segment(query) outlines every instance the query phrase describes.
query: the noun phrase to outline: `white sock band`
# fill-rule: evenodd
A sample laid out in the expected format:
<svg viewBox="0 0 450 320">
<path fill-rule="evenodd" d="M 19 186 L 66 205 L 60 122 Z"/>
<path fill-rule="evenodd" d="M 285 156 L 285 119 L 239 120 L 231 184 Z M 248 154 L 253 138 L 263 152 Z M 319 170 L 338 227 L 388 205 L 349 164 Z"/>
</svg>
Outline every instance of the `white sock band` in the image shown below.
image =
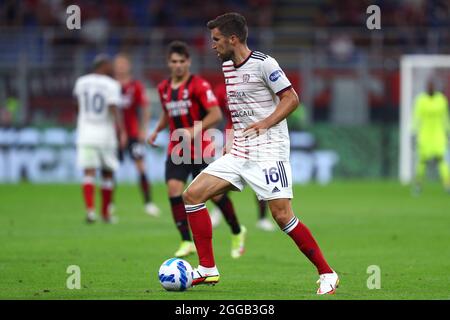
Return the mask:
<svg viewBox="0 0 450 320">
<path fill-rule="evenodd" d="M 89 176 L 84 176 L 82 180 L 82 183 L 85 184 L 94 184 L 95 182 L 95 177 Z"/>
<path fill-rule="evenodd" d="M 111 179 L 106 179 L 102 181 L 102 188 L 104 189 L 108 189 L 112 190 L 114 187 L 114 181 Z"/>
<path fill-rule="evenodd" d="M 185 210 L 187 214 L 192 213 L 194 213 L 198 211 L 206 208 L 205 203 L 199 203 L 201 204 L 191 205 L 185 205 Z"/>
<path fill-rule="evenodd" d="M 298 224 L 299 222 L 298 218 L 294 216 L 286 225 L 286 226 L 281 230 L 287 234 L 293 230 Z"/>
<path fill-rule="evenodd" d="M 218 270 L 216 266 L 208 268 L 203 266 L 199 265 L 197 269 L 200 273 L 202 275 L 208 274 L 209 275 L 217 275 L 219 274 Z"/>
</svg>

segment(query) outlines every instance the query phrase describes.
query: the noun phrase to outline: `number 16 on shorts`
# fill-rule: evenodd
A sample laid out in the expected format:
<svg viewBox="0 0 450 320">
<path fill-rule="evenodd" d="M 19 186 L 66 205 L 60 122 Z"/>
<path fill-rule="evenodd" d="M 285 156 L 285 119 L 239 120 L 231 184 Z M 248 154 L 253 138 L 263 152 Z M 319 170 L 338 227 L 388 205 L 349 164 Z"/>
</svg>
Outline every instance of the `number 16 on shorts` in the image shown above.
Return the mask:
<svg viewBox="0 0 450 320">
<path fill-rule="evenodd" d="M 275 183 L 277 183 L 278 182 L 280 178 L 280 174 L 277 167 L 272 167 L 268 169 L 263 169 L 264 175 L 265 173 L 265 178 L 266 184 Z"/>
<path fill-rule="evenodd" d="M 288 179 L 284 163 L 280 161 L 276 161 L 276 168 L 275 166 L 268 168 L 263 169 L 263 174 L 264 172 L 266 184 L 275 183 L 281 182 L 281 187 L 288 187 Z"/>
</svg>

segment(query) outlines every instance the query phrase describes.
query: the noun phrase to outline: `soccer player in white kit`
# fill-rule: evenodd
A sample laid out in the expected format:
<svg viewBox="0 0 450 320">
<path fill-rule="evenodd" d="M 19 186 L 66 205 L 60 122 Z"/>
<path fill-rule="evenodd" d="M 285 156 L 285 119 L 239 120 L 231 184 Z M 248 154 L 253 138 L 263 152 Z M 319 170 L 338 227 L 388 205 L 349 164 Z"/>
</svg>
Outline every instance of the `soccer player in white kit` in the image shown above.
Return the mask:
<svg viewBox="0 0 450 320">
<path fill-rule="evenodd" d="M 330 267 L 323 256 L 319 247 L 308 228 L 294 215 L 291 204 L 293 196 L 291 170 L 289 159 L 290 145 L 286 117 L 299 105 L 299 99 L 289 80 L 279 66 L 275 59 L 263 53 L 249 50 L 246 43 L 248 31 L 245 18 L 238 13 L 226 13 L 209 22 L 206 26 L 210 29 L 213 43 L 212 47 L 223 62 L 223 70 L 233 125 L 234 135 L 231 146 L 226 148 L 226 154 L 212 163 L 195 178 L 183 194 L 187 214 L 199 258 L 199 266 L 194 271 L 193 285 L 218 283 L 220 275 L 215 263 L 212 245 L 212 226 L 205 202 L 212 197 L 230 190 L 242 190 L 246 183 L 254 190 L 259 199 L 267 200 L 273 217 L 281 229 L 292 238 L 299 248 L 317 268 L 319 275 L 317 294 L 334 294 L 339 281 L 338 276 Z"/>
<path fill-rule="evenodd" d="M 116 220 L 111 211 L 112 194 L 114 189 L 114 171 L 119 167 L 118 150 L 118 136 L 116 127 L 119 131 L 119 138 L 122 146 L 126 145 L 126 136 L 123 123 L 120 118 L 120 113 L 118 109 L 121 97 L 121 85 L 112 78 L 112 63 L 107 55 L 99 55 L 94 59 L 93 72 L 78 78 L 72 91 L 78 102 L 77 139 L 77 165 L 83 169 L 83 195 L 87 213 L 86 222 L 91 223 L 96 221 L 95 207 L 94 203 L 96 170 L 101 169 L 102 181 L 101 187 L 102 195 L 102 206 L 101 210 L 103 221 L 109 223 L 114 223 Z"/>
</svg>

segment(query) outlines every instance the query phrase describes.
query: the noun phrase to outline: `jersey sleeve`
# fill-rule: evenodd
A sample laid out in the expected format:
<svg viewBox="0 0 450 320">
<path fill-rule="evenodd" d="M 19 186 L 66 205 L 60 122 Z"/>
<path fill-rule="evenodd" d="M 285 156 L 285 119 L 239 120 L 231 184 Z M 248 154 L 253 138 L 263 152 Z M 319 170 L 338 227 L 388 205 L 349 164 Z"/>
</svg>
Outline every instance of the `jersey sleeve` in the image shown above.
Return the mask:
<svg viewBox="0 0 450 320">
<path fill-rule="evenodd" d="M 144 108 L 148 106 L 148 103 L 149 101 L 146 94 L 144 85 L 141 82 L 137 81 L 136 84 L 135 98 L 138 106 Z"/>
<path fill-rule="evenodd" d="M 269 57 L 262 62 L 262 76 L 265 82 L 269 87 L 275 94 L 279 94 L 283 91 L 291 87 L 291 83 L 283 71 L 280 67 L 275 59 Z"/>
<path fill-rule="evenodd" d="M 159 84 L 157 88 L 160 101 L 161 107 L 162 110 L 167 113 L 167 109 L 166 109 L 163 97 L 164 91 L 164 86 L 165 88 L 164 82 L 163 82 Z"/>
<path fill-rule="evenodd" d="M 109 91 L 110 91 L 107 97 L 107 104 L 110 105 L 114 105 L 120 107 L 121 105 L 121 88 L 120 84 L 116 81 L 112 81 L 110 86 Z"/>
<path fill-rule="evenodd" d="M 73 97 L 78 98 L 80 88 L 79 79 L 77 79 L 77 81 L 75 83 L 72 94 L 73 94 Z"/>
<path fill-rule="evenodd" d="M 206 109 L 216 106 L 219 106 L 217 99 L 211 88 L 210 84 L 205 80 L 201 79 L 200 78 L 196 84 L 196 89 L 195 91 L 198 99 L 203 107 Z"/>
</svg>

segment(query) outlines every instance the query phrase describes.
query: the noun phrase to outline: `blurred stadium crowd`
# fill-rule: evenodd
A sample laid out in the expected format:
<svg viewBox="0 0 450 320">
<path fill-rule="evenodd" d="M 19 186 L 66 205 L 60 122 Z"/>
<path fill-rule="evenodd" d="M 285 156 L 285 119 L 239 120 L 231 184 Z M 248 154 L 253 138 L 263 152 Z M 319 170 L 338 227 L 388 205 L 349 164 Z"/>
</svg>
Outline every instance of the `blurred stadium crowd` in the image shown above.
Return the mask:
<svg viewBox="0 0 450 320">
<path fill-rule="evenodd" d="M 68 126 L 73 125 L 75 114 L 70 97 L 74 79 L 86 71 L 93 56 L 100 51 L 113 55 L 121 50 L 132 54 L 136 76 L 146 81 L 150 91 L 165 75 L 164 50 L 167 43 L 176 39 L 186 40 L 193 48 L 194 71 L 200 72 L 214 84 L 222 81 L 215 57 L 209 53 L 210 40 L 205 25 L 207 20 L 226 11 L 238 11 L 246 16 L 251 27 L 250 46 L 277 57 L 302 95 L 309 123 L 321 122 L 362 124 L 375 121 L 397 123 L 399 95 L 399 56 L 408 53 L 449 53 L 450 44 L 450 2 L 443 0 L 359 0 L 257 0 L 241 1 L 233 0 L 215 1 L 113 0 L 109 1 L 27 0 L 21 1 L 5 0 L 0 3 L 0 88 L 0 124 L 38 124 L 48 121 Z M 381 7 L 382 30 L 370 31 L 366 29 L 366 8 L 373 3 Z M 66 7 L 76 3 L 81 9 L 82 30 L 67 30 L 66 25 Z M 362 93 L 357 97 L 353 97 L 354 112 L 343 112 L 348 106 L 348 94 L 355 91 Z M 344 113 L 352 115 L 347 119 L 342 118 Z"/>
<path fill-rule="evenodd" d="M 449 26 L 450 22 L 448 15 L 450 8 L 449 2 L 445 0 L 378 0 L 374 1 L 364 0 L 323 0 L 315 1 L 251 0 L 247 1 L 231 0 L 222 1 L 180 0 L 171 1 L 163 0 L 144 1 L 140 0 L 116 0 L 104 1 L 82 0 L 75 1 L 65 0 L 25 0 L 21 1 L 5 0 L 0 5 L 0 18 L 4 26 L 25 26 L 29 27 L 50 26 L 56 27 L 65 24 L 65 12 L 67 7 L 72 4 L 76 4 L 80 6 L 85 21 L 101 20 L 105 24 L 114 27 L 179 27 L 204 26 L 206 17 L 213 17 L 227 11 L 238 11 L 249 17 L 248 21 L 251 26 L 277 26 L 286 22 L 282 19 L 275 19 L 277 8 L 288 6 L 295 11 L 303 11 L 300 15 L 302 19 L 295 21 L 300 24 L 307 22 L 305 18 L 309 15 L 314 25 L 319 27 L 346 26 L 359 26 L 366 20 L 365 9 L 373 4 L 383 7 L 383 26 L 397 26 L 414 25 L 434 27 Z M 258 15 L 254 15 L 254 11 L 258 11 Z"/>
<path fill-rule="evenodd" d="M 87 72 L 94 56 L 101 51 L 112 55 L 125 51 L 132 57 L 135 76 L 145 83 L 152 106 L 152 116 L 155 120 L 161 111 L 155 89 L 157 84 L 168 75 L 165 59 L 166 44 L 175 39 L 187 41 L 192 47 L 192 70 L 203 75 L 214 86 L 224 81 L 217 58 L 210 50 L 210 35 L 205 26 L 207 21 L 226 11 L 237 11 L 246 16 L 250 27 L 249 47 L 276 57 L 299 93 L 303 107 L 290 124 L 291 130 L 309 130 L 327 148 L 338 146 L 342 164 L 350 163 L 348 168 L 339 167 L 342 174 L 366 174 L 367 161 L 374 161 L 373 175 L 391 175 L 395 172 L 400 93 L 400 57 L 404 54 L 420 53 L 429 54 L 450 54 L 450 2 L 446 0 L 235 0 L 211 1 L 117 0 L 103 1 L 81 0 L 5 0 L 0 2 L 0 127 L 64 127 L 70 129 L 75 128 L 76 110 L 72 94 L 74 81 L 80 75 Z M 81 30 L 69 30 L 66 26 L 66 8 L 74 3 L 81 8 Z M 374 4 L 381 8 L 381 30 L 367 30 L 367 7 Z M 371 141 L 373 153 L 356 164 L 351 162 L 356 155 L 350 150 L 364 150 L 367 145 Z M 438 88 L 450 97 L 450 72 L 441 74 Z M 381 152 L 384 160 L 373 158 Z"/>
</svg>

